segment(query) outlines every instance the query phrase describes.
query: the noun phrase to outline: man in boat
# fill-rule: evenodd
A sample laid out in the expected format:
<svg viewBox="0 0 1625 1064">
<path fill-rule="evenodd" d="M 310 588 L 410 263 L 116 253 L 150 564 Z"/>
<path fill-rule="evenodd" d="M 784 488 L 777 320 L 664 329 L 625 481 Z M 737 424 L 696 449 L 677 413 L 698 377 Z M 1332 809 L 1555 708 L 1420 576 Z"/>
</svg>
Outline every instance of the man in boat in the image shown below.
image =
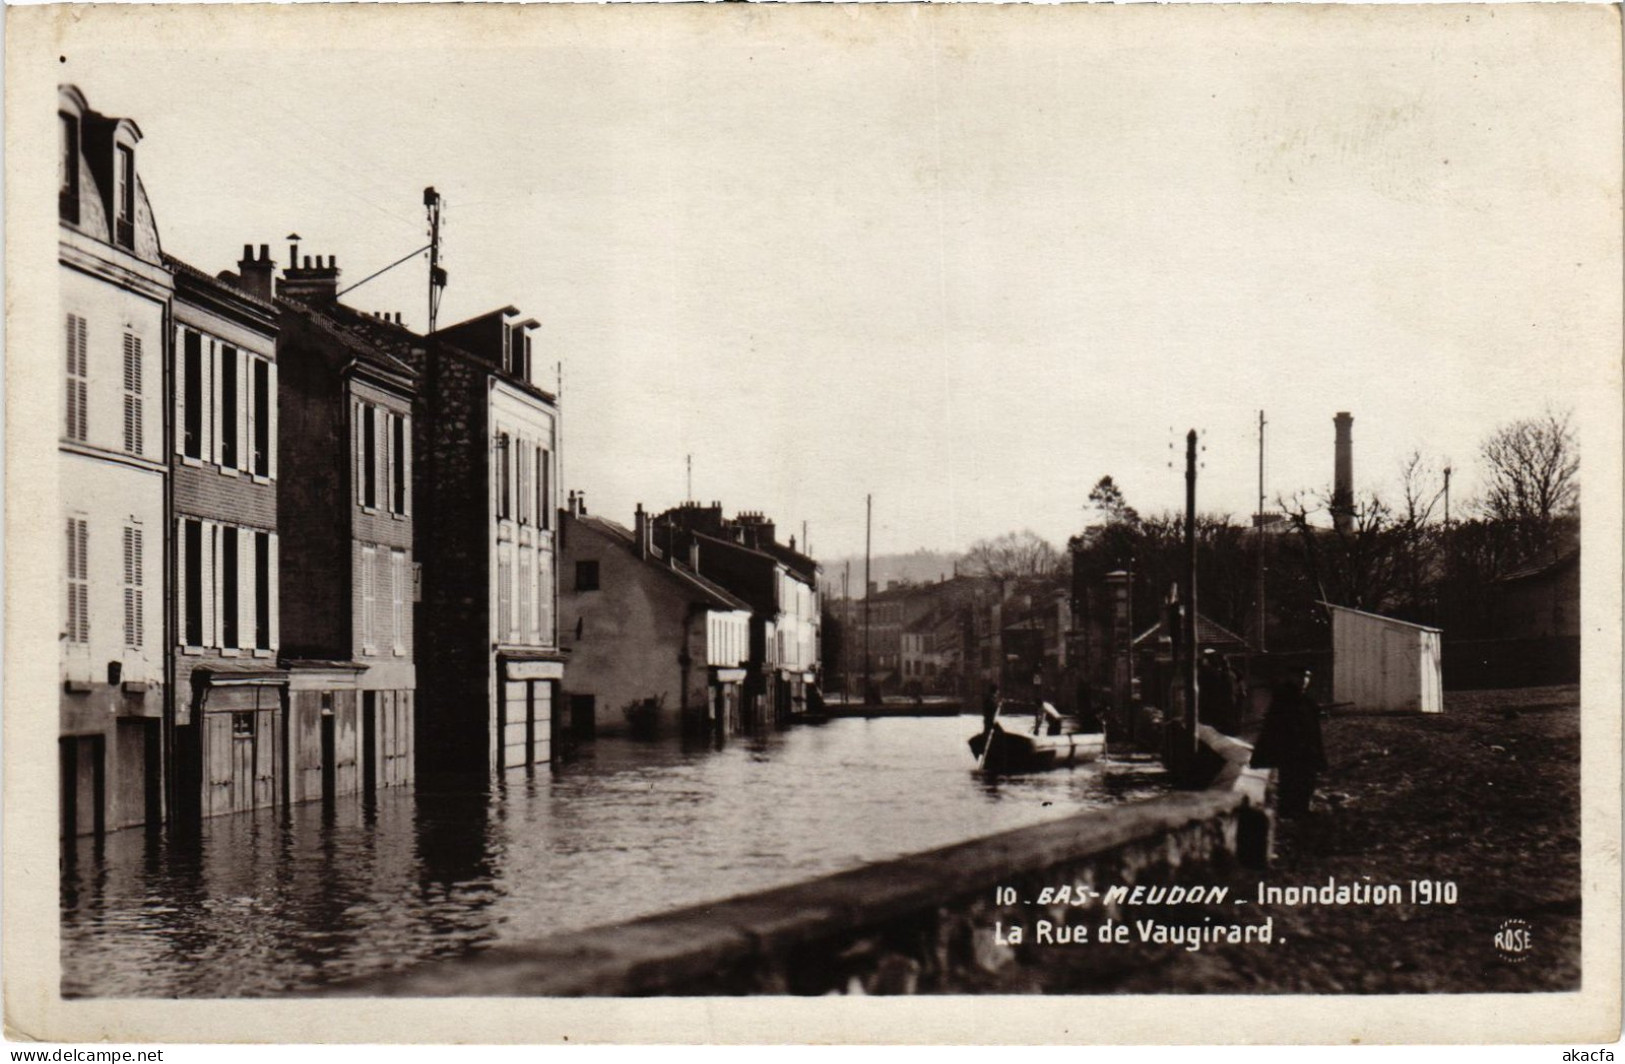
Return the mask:
<svg viewBox="0 0 1625 1064">
<path fill-rule="evenodd" d="M 1061 734 L 1062 716 L 1055 706 L 1047 701 L 1040 701 L 1035 716 L 1033 732 L 1034 736 L 1043 734 L 1056 735 Z"/>
<path fill-rule="evenodd" d="M 993 729 L 998 710 L 998 701 L 997 696 L 998 688 L 996 684 L 989 684 L 984 694 L 983 705 L 983 733 L 989 732 Z"/>
</svg>

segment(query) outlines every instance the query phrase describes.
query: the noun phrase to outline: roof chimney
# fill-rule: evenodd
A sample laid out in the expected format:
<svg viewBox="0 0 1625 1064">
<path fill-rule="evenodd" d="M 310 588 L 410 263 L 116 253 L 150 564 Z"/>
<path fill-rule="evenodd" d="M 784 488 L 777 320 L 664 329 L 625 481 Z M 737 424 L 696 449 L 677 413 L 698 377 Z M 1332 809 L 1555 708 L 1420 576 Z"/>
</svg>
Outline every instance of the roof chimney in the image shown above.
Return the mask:
<svg viewBox="0 0 1625 1064">
<path fill-rule="evenodd" d="M 321 255 L 313 257 L 306 255 L 301 266 L 291 266 L 286 269 L 278 288 L 278 294 L 313 304 L 328 304 L 336 301 L 340 271 L 336 265 L 336 256 L 327 256 L 325 266 Z M 291 251 L 297 253 L 297 245 L 291 245 Z"/>
<path fill-rule="evenodd" d="M 1349 532 L 1353 526 L 1354 506 L 1352 463 L 1352 415 L 1347 412 L 1339 412 L 1334 416 L 1335 436 L 1335 453 L 1334 486 L 1331 508 L 1335 529 L 1340 532 Z"/>
<path fill-rule="evenodd" d="M 648 516 L 639 502 L 635 507 L 634 522 L 634 528 L 637 554 L 640 560 L 647 560 L 649 556 L 650 532 Z"/>
<path fill-rule="evenodd" d="M 275 273 L 275 265 L 269 256 L 268 245 L 261 243 L 257 259 L 254 255 L 252 245 L 244 244 L 242 258 L 238 263 L 241 288 L 245 293 L 268 302 L 273 296 L 273 280 Z"/>
</svg>

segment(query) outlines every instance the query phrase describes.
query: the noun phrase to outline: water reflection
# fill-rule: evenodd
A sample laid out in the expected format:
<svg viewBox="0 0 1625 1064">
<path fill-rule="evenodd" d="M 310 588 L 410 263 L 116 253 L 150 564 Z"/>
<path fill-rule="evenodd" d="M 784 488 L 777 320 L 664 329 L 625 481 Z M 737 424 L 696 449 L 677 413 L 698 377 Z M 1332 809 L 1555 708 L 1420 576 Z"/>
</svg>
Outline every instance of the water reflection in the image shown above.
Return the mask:
<svg viewBox="0 0 1625 1064">
<path fill-rule="evenodd" d="M 211 819 L 189 837 L 129 832 L 111 835 L 98 853 L 94 840 L 82 840 L 62 872 L 63 993 L 72 996 L 243 996 L 286 992 L 508 941 L 571 930 L 763 888 L 1143 796 L 1161 787 L 1152 766 L 1092 766 L 994 782 L 974 776 L 964 742 L 979 717 L 834 721 L 733 743 L 723 750 L 627 740 L 599 740 L 557 772 L 514 778 L 490 794 L 440 790 L 408 791 Z"/>
</svg>

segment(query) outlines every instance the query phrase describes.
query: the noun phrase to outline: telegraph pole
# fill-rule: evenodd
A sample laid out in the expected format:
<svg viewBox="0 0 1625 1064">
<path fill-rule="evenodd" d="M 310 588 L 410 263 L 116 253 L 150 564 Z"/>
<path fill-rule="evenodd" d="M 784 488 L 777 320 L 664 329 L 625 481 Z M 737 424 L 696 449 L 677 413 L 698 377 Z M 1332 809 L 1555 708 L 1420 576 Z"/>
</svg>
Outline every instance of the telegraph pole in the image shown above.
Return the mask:
<svg viewBox="0 0 1625 1064">
<path fill-rule="evenodd" d="M 1184 755 L 1192 755 L 1196 748 L 1198 720 L 1198 697 L 1197 666 L 1200 652 L 1197 643 L 1197 549 L 1196 526 L 1197 432 L 1193 428 L 1187 434 L 1185 539 L 1187 551 L 1185 581 L 1185 615 L 1182 635 L 1185 648 L 1185 659 L 1183 663 L 1185 700 L 1184 721 L 1186 731 Z"/>
<path fill-rule="evenodd" d="M 864 573 L 865 579 L 864 614 L 864 685 L 863 696 L 866 704 L 869 697 L 872 681 L 871 677 L 870 636 L 870 590 L 872 586 L 870 570 L 871 561 L 872 523 L 872 495 L 866 495 L 866 537 Z"/>
<path fill-rule="evenodd" d="M 1258 508 L 1255 520 L 1255 534 L 1257 539 L 1256 578 L 1256 625 L 1255 638 L 1257 650 L 1261 655 L 1266 652 L 1267 609 L 1266 604 L 1266 564 L 1264 460 L 1265 452 L 1265 429 L 1266 423 L 1264 411 L 1260 410 L 1258 426 Z"/>
<path fill-rule="evenodd" d="M 685 459 L 686 463 L 686 488 L 685 501 L 691 501 L 694 499 L 692 485 L 692 455 L 688 454 Z"/>
<path fill-rule="evenodd" d="M 1450 523 L 1450 481 L 1452 473 L 1451 467 L 1447 465 L 1443 470 L 1443 475 L 1444 485 L 1443 490 L 1444 512 L 1444 525 L 1447 530 Z"/>
<path fill-rule="evenodd" d="M 429 247 L 430 257 L 428 310 L 428 333 L 432 334 L 436 329 L 440 298 L 447 281 L 446 271 L 439 265 L 440 233 L 443 199 L 431 185 L 424 190 L 424 205 L 428 214 L 430 243 Z"/>
</svg>

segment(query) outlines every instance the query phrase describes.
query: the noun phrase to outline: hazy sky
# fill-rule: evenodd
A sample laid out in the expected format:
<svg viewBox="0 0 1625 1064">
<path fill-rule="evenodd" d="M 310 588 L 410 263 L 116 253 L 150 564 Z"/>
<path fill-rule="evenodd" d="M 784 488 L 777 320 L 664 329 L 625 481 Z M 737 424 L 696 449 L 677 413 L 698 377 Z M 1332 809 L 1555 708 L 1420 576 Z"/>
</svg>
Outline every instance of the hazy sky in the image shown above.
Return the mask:
<svg viewBox="0 0 1625 1064">
<path fill-rule="evenodd" d="M 1183 431 L 1204 430 L 1203 507 L 1245 515 L 1254 505 L 1257 410 L 1269 412 L 1268 492 L 1324 487 L 1332 476 L 1332 414 L 1353 412 L 1357 486 L 1384 488 L 1412 447 L 1456 464 L 1455 499 L 1472 494 L 1476 445 L 1496 423 L 1618 392 L 1619 280 L 1617 17 L 1602 8 L 1440 8 L 772 9 L 680 8 L 458 13 L 382 10 L 351 26 L 304 7 L 255 27 L 240 9 L 116 15 L 64 29 L 60 70 L 103 113 L 133 116 L 145 132 L 139 163 L 166 250 L 212 272 L 232 267 L 244 241 L 337 256 L 348 284 L 425 243 L 421 190 L 432 183 L 447 199 L 445 325 L 510 302 L 543 321 L 539 361 L 564 363 L 564 486 L 586 490 L 592 509 L 629 522 L 634 502 L 661 509 L 684 496 L 684 455 L 693 454 L 695 496 L 768 512 L 827 557 L 863 549 L 864 493 L 875 494 L 876 551 L 963 547 L 976 538 L 1027 526 L 1058 542 L 1082 525 L 1088 486 L 1109 472 L 1143 511 L 1181 505 Z M 412 262 L 346 299 L 424 325 L 425 266 Z"/>
</svg>

